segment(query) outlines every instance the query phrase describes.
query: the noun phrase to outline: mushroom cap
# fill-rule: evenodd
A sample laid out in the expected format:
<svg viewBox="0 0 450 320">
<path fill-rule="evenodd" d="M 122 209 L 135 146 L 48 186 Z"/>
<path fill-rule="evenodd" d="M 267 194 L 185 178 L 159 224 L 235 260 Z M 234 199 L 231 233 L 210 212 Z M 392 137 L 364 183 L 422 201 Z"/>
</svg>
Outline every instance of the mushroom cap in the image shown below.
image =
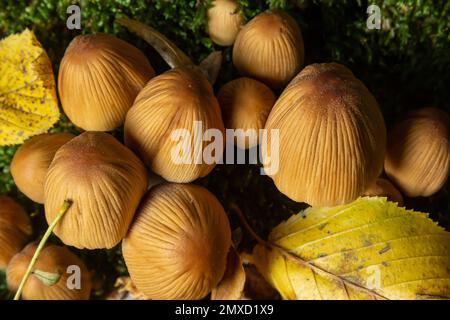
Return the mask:
<svg viewBox="0 0 450 320">
<path fill-rule="evenodd" d="M 382 178 L 378 178 L 373 184 L 368 187 L 364 193 L 364 196 L 379 196 L 388 198 L 389 201 L 397 202 L 399 206 L 403 206 L 403 198 L 401 193 L 397 189 L 389 180 Z"/>
<path fill-rule="evenodd" d="M 113 130 L 123 124 L 126 114 L 138 93 L 147 82 L 151 78 L 156 74 L 145 56 L 140 50 L 128 43 L 111 35 L 98 33 L 90 35 L 80 35 L 74 38 L 67 48 L 61 63 L 58 78 L 58 88 L 63 109 L 73 123 L 84 130 L 101 131 Z"/>
<path fill-rule="evenodd" d="M 424 196 L 430 196 L 439 190 L 445 183 L 448 177 L 450 170 L 450 116 L 442 110 L 430 107 L 427 107 L 413 112 L 404 120 L 394 127 L 389 134 L 386 156 L 384 165 L 386 173 L 391 180 L 409 197 Z"/>
<path fill-rule="evenodd" d="M 222 110 L 225 128 L 234 130 L 239 129 L 246 130 L 251 129 L 255 130 L 256 136 L 249 136 L 247 140 L 245 132 L 241 131 L 237 131 L 235 141 L 238 147 L 243 149 L 253 147 L 258 144 L 258 138 L 259 130 L 263 129 L 270 111 L 276 100 L 275 96 L 271 89 L 264 84 L 256 80 L 247 77 L 243 77 L 231 81 L 225 84 L 220 90 L 217 97 Z"/>
<path fill-rule="evenodd" d="M 258 15 L 246 24 L 237 35 L 233 50 L 233 63 L 241 74 L 255 78 L 265 83 L 273 88 L 280 88 L 285 86 L 300 70 L 304 62 L 304 46 L 300 28 L 297 23 L 291 16 L 284 12 L 278 11 L 266 11 Z"/>
<path fill-rule="evenodd" d="M 211 7 L 208 9 L 207 14 L 208 32 L 213 42 L 222 46 L 228 46 L 233 44 L 243 21 L 242 15 L 236 11 L 238 6 L 235 0 L 214 0 Z"/>
<path fill-rule="evenodd" d="M 28 300 L 85 300 L 89 299 L 91 288 L 91 279 L 89 271 L 82 260 L 72 253 L 65 247 L 53 245 L 47 245 L 42 251 L 36 263 L 32 273 L 25 284 L 22 293 L 22 298 Z M 7 270 L 7 283 L 10 290 L 17 291 L 21 281 L 37 248 L 37 244 L 30 242 L 22 251 L 18 253 L 12 258 Z M 70 266 L 76 266 L 80 268 L 80 288 L 70 288 L 67 284 L 72 282 L 69 278 L 73 271 L 67 269 Z M 52 285 L 46 284 L 34 273 L 36 270 L 57 275 L 60 274 L 58 281 Z"/>
<path fill-rule="evenodd" d="M 200 71 L 191 68 L 183 67 L 170 70 L 150 80 L 137 97 L 133 106 L 128 113 L 125 122 L 125 142 L 147 165 L 154 172 L 168 181 L 184 183 L 189 182 L 206 175 L 213 169 L 216 163 L 209 164 L 204 161 L 197 161 L 198 154 L 194 150 L 203 150 L 210 142 L 203 140 L 202 135 L 208 129 L 218 129 L 223 137 L 224 127 L 218 102 L 214 95 L 213 90 L 206 78 Z M 192 157 L 182 163 L 173 158 L 173 153 L 182 142 L 171 136 L 180 129 L 189 132 Z M 202 125 L 202 131 L 197 130 L 196 124 Z"/>
<path fill-rule="evenodd" d="M 271 150 L 272 130 L 279 130 L 279 170 L 271 175 L 278 189 L 293 200 L 319 206 L 331 206 L 350 202 L 360 196 L 375 180 L 382 170 L 386 141 L 386 130 L 381 112 L 375 99 L 362 82 L 355 78 L 351 71 L 342 65 L 334 63 L 312 64 L 300 72 L 292 81 L 284 91 L 273 107 L 266 123 L 268 134 L 268 150 Z"/>
<path fill-rule="evenodd" d="M 140 160 L 127 148 L 110 135 L 102 132 L 85 132 L 67 143 L 58 150 L 48 171 L 45 183 L 45 205 L 46 219 L 49 224 L 53 221 L 65 200 L 72 200 L 73 204 L 55 228 L 54 232 L 65 244 L 81 248 L 95 249 L 112 247 L 119 243 L 126 234 L 140 200 L 146 189 L 148 181 L 146 169 Z"/>
<path fill-rule="evenodd" d="M 231 233 L 228 220 L 223 208 L 214 195 L 204 188 L 196 185 L 174 184 L 163 184 L 152 189 L 143 200 L 133 223 L 122 245 L 123 255 L 131 277 L 140 292 L 152 299 L 200 299 L 206 296 L 220 281 L 225 271 L 227 255 L 231 245 Z"/>
<path fill-rule="evenodd" d="M 68 141 L 76 136 L 69 133 L 55 133 L 53 134 L 42 134 L 34 137 L 24 143 L 16 152 L 12 160 L 10 168 L 13 179 L 18 188 L 22 192 L 29 198 L 35 202 L 42 204 L 44 203 L 44 183 L 48 168 L 57 150 Z"/>
<path fill-rule="evenodd" d="M 0 269 L 6 268 L 10 260 L 15 254 L 21 250 L 26 240 L 32 233 L 32 226 L 29 217 L 21 205 L 20 205 L 12 199 L 6 196 L 0 196 Z"/>
</svg>

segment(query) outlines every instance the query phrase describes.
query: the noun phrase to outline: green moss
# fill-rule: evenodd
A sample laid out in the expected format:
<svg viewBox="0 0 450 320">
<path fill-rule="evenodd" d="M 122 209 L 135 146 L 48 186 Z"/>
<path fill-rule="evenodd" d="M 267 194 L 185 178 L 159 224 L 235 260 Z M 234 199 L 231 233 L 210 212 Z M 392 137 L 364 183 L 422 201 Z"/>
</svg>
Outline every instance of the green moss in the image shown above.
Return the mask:
<svg viewBox="0 0 450 320">
<path fill-rule="evenodd" d="M 400 2 L 392 0 L 378 1 L 381 8 L 383 30 L 367 30 L 366 25 L 368 1 L 340 0 L 295 0 L 237 0 L 247 20 L 264 10 L 277 8 L 288 10 L 300 24 L 305 41 L 306 63 L 337 61 L 346 65 L 366 84 L 376 97 L 389 127 L 410 110 L 427 105 L 432 105 L 449 111 L 450 92 L 447 87 L 450 82 L 450 2 L 442 0 L 408 0 Z M 115 34 L 141 48 L 148 56 L 159 73 L 168 68 L 159 56 L 144 42 L 113 22 L 116 14 L 124 14 L 155 27 L 171 39 L 197 63 L 214 50 L 223 50 L 224 58 L 223 66 L 216 88 L 237 75 L 231 61 L 231 49 L 213 45 L 206 32 L 205 14 L 209 1 L 185 0 L 157 0 L 79 1 L 82 17 L 82 30 L 68 30 L 65 25 L 67 17 L 66 8 L 74 1 L 36 0 L 30 1 L 4 0 L 0 2 L 0 37 L 28 28 L 33 29 L 48 52 L 57 75 L 59 62 L 67 45 L 74 36 L 81 33 L 104 32 Z M 280 194 L 268 177 L 260 176 L 258 167 L 247 165 L 219 165 L 209 176 L 198 181 L 215 193 L 227 209 L 231 203 L 238 204 L 248 217 L 252 226 L 263 236 L 275 225 L 302 207 Z M 116 276 L 127 273 L 120 255 L 120 247 L 109 250 L 83 251 L 73 250 L 93 268 L 103 284 L 93 297 L 101 297 L 110 289 Z M 26 199 L 16 188 L 9 172 L 9 164 L 17 147 L 0 147 L 0 193 L 11 195 L 25 205 L 33 217 L 37 239 L 46 225 L 42 207 Z M 404 199 L 407 207 L 432 213 L 432 217 L 448 228 L 450 224 L 449 183 L 432 198 Z M 64 116 L 52 131 L 77 131 Z M 4 284 L 0 276 L 0 298 L 5 297 Z M 238 226 L 235 215 L 229 210 L 233 228 Z M 123 135 L 119 129 L 114 135 L 119 138 Z M 244 244 L 248 245 L 251 240 L 244 236 Z M 52 242 L 59 242 L 54 236 Z"/>
</svg>

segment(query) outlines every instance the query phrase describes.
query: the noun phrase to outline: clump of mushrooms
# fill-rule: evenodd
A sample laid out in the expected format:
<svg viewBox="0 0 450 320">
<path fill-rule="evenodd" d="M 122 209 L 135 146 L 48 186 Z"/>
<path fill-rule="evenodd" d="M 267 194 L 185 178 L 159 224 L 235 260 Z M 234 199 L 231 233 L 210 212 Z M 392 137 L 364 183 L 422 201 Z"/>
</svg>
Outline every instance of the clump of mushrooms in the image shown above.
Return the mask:
<svg viewBox="0 0 450 320">
<path fill-rule="evenodd" d="M 217 199 L 207 190 L 200 186 L 181 184 L 163 184 L 151 189 L 142 202 L 131 227 L 122 245 L 124 258 L 132 279 L 139 291 L 152 299 L 200 299 L 206 296 L 219 282 L 224 274 L 227 261 L 227 254 L 231 245 L 231 233 L 228 220 L 223 208 Z"/>
<path fill-rule="evenodd" d="M 238 4 L 233 0 L 214 0 L 207 12 L 207 18 L 208 32 L 213 42 L 222 46 L 228 46 L 233 44 L 243 21 L 242 15 L 238 12 Z"/>
<path fill-rule="evenodd" d="M 279 170 L 271 175 L 278 189 L 293 200 L 319 206 L 329 206 L 351 202 L 363 193 L 375 180 L 382 171 L 386 140 L 386 131 L 383 117 L 375 99 L 362 82 L 355 78 L 349 69 L 337 63 L 326 63 L 322 64 L 313 64 L 307 67 L 294 78 L 278 99 L 270 113 L 265 127 L 268 131 L 268 143 L 271 143 L 271 130 L 279 130 Z M 265 159 L 265 167 L 269 164 Z"/>
<path fill-rule="evenodd" d="M 217 97 L 221 106 L 226 129 L 234 129 L 236 135 L 235 142 L 237 146 L 243 149 L 248 148 L 252 148 L 258 144 L 258 138 L 259 130 L 263 129 L 270 111 L 276 99 L 274 94 L 271 89 L 264 84 L 256 80 L 247 77 L 243 77 L 231 81 L 227 83 L 220 89 Z M 251 130 L 254 134 L 247 135 L 247 130 Z"/>
<path fill-rule="evenodd" d="M 10 166 L 12 176 L 16 185 L 26 196 L 35 202 L 44 204 L 44 188 L 45 176 L 57 150 L 75 136 L 69 133 L 56 133 L 54 134 L 44 134 L 36 136 L 25 142 L 16 152 Z"/>
<path fill-rule="evenodd" d="M 409 197 L 424 196 L 430 196 L 439 190 L 444 184 L 448 177 L 450 170 L 450 118 L 448 114 L 439 109 L 428 107 L 411 113 L 406 119 L 393 128 L 388 137 L 388 143 L 385 161 L 385 170 L 390 179 Z"/>
<path fill-rule="evenodd" d="M 105 34 L 95 34 L 91 35 L 81 35 L 74 38 L 67 48 L 61 63 L 58 78 L 58 88 L 63 109 L 73 123 L 84 130 L 105 131 L 112 130 L 123 124 L 126 114 L 138 93 L 147 82 L 155 73 L 147 58 L 140 50 L 128 43 L 111 35 Z"/>
<path fill-rule="evenodd" d="M 125 142 L 155 173 L 172 182 L 186 183 L 208 174 L 214 167 L 216 163 L 208 163 L 197 159 L 209 142 L 201 138 L 205 131 L 211 129 L 217 130 L 223 135 L 224 127 L 219 106 L 211 85 L 208 79 L 213 82 L 217 75 L 221 60 L 220 55 L 213 54 L 197 67 L 193 65 L 190 59 L 172 43 L 158 32 L 150 27 L 126 18 L 117 20 L 122 24 L 142 37 L 157 49 L 173 69 L 166 72 L 150 80 L 137 96 L 133 106 L 127 114 L 125 124 Z M 172 134 L 179 129 L 189 133 L 188 139 L 192 150 L 191 155 L 180 155 L 185 161 L 179 161 L 173 158 L 172 150 L 175 150 L 180 143 Z M 222 147 L 214 156 L 219 159 L 223 151 Z"/>
<path fill-rule="evenodd" d="M 45 183 L 45 207 L 46 217 L 49 224 L 54 220 L 61 205 L 67 200 L 73 201 L 73 205 L 55 228 L 54 232 L 65 244 L 87 249 L 110 248 L 119 243 L 126 234 L 140 200 L 146 189 L 148 181 L 146 169 L 140 160 L 127 148 L 109 134 L 100 132 L 85 132 L 67 143 L 58 150 L 48 170 Z"/>
<path fill-rule="evenodd" d="M 5 269 L 10 260 L 15 254 L 21 250 L 27 238 L 31 236 L 32 232 L 32 226 L 29 218 L 22 206 L 9 197 L 5 196 L 0 196 L 0 269 Z"/>
<path fill-rule="evenodd" d="M 64 247 L 53 245 L 48 245 L 42 251 L 34 267 L 30 277 L 23 287 L 22 295 L 25 300 L 85 300 L 89 298 L 91 289 L 91 279 L 90 274 L 84 262 Z M 14 291 L 18 290 L 22 279 L 37 248 L 36 243 L 31 243 L 18 253 L 12 258 L 7 270 L 7 283 L 10 290 Z M 71 283 L 69 277 L 72 272 L 79 272 L 79 284 L 75 281 Z"/>
<path fill-rule="evenodd" d="M 233 50 L 233 63 L 241 74 L 255 78 L 265 83 L 273 88 L 282 88 L 299 72 L 304 62 L 304 47 L 303 40 L 300 28 L 295 20 L 285 12 L 276 10 L 263 12 L 255 17 L 246 24 L 237 35 Z"/>
</svg>

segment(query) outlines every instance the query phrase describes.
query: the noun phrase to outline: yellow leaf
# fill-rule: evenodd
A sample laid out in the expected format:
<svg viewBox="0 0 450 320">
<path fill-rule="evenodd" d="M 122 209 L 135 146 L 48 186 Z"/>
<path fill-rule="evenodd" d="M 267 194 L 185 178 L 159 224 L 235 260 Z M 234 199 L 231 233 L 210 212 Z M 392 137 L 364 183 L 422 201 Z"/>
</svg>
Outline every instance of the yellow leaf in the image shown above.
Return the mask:
<svg viewBox="0 0 450 320">
<path fill-rule="evenodd" d="M 211 300 L 237 300 L 242 298 L 243 294 L 246 277 L 244 268 L 241 260 L 239 255 L 233 247 L 231 247 L 227 257 L 227 265 L 225 273 L 223 277 L 216 288 L 212 290 L 211 295 Z"/>
<path fill-rule="evenodd" d="M 365 197 L 357 200 L 350 204 L 327 208 L 309 208 L 277 226 L 271 233 L 268 242 L 259 244 L 254 248 L 253 259 L 258 269 L 285 299 L 450 299 L 450 234 L 428 218 L 426 214 L 398 207 L 397 204 L 380 197 Z"/>
<path fill-rule="evenodd" d="M 45 132 L 59 120 L 59 112 L 55 89 L 55 83 L 51 63 L 46 53 L 32 31 L 27 29 L 20 34 L 11 35 L 0 41 L 0 145 L 5 145 L 21 143 L 31 136 Z"/>
</svg>

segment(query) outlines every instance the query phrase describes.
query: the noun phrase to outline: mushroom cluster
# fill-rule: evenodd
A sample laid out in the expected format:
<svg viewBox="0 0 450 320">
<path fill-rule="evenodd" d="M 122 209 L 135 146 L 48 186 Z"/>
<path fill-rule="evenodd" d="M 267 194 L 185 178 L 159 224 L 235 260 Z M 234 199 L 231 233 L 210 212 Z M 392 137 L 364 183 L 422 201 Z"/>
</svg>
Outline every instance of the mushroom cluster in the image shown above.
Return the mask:
<svg viewBox="0 0 450 320">
<path fill-rule="evenodd" d="M 367 87 L 346 67 L 337 63 L 316 63 L 304 67 L 304 46 L 301 30 L 295 19 L 285 12 L 277 10 L 261 12 L 245 24 L 243 12 L 235 0 L 214 0 L 206 13 L 209 34 L 213 42 L 221 46 L 233 45 L 231 60 L 241 76 L 225 83 L 216 93 L 214 85 L 221 65 L 221 54 L 215 51 L 197 65 L 161 33 L 136 21 L 123 17 L 116 21 L 143 38 L 163 57 L 171 69 L 157 76 L 143 51 L 107 33 L 76 36 L 66 50 L 59 69 L 58 84 L 62 107 L 73 124 L 85 131 L 77 135 L 66 133 L 43 134 L 26 141 L 17 151 L 11 163 L 11 172 L 18 189 L 33 201 L 44 205 L 45 217 L 49 227 L 40 244 L 33 242 L 22 248 L 32 233 L 30 218 L 24 209 L 9 197 L 0 196 L 0 269 L 7 268 L 7 282 L 10 289 L 27 299 L 89 299 L 92 286 L 91 271 L 76 254 L 63 245 L 44 245 L 52 231 L 65 245 L 83 249 L 109 249 L 121 244 L 123 257 L 132 282 L 142 296 L 152 299 L 203 299 L 212 293 L 211 297 L 241 297 L 245 276 L 239 254 L 235 249 L 227 213 L 215 195 L 202 186 L 190 183 L 209 174 L 215 167 L 218 161 L 206 161 L 203 157 L 214 132 L 223 138 L 228 128 L 234 130 L 233 141 L 239 149 L 270 150 L 271 155 L 263 154 L 262 166 L 280 192 L 295 201 L 315 206 L 331 206 L 348 203 L 361 196 L 382 196 L 403 205 L 403 197 L 428 196 L 438 191 L 444 184 L 450 172 L 450 117 L 442 110 L 431 108 L 417 110 L 392 129 L 388 137 L 383 116 L 376 100 Z M 75 266 L 81 274 L 78 285 L 69 288 L 70 274 L 67 270 Z M 223 143 L 214 152 L 214 158 L 223 160 Z M 273 159 L 278 163 L 277 170 L 270 170 Z M 226 292 L 232 287 L 240 288 L 238 293 Z M 106 133 L 122 126 L 124 130 Z M 262 140 L 260 134 L 264 129 L 266 139 Z M 234 287 L 234 269 L 237 273 Z"/>
</svg>

